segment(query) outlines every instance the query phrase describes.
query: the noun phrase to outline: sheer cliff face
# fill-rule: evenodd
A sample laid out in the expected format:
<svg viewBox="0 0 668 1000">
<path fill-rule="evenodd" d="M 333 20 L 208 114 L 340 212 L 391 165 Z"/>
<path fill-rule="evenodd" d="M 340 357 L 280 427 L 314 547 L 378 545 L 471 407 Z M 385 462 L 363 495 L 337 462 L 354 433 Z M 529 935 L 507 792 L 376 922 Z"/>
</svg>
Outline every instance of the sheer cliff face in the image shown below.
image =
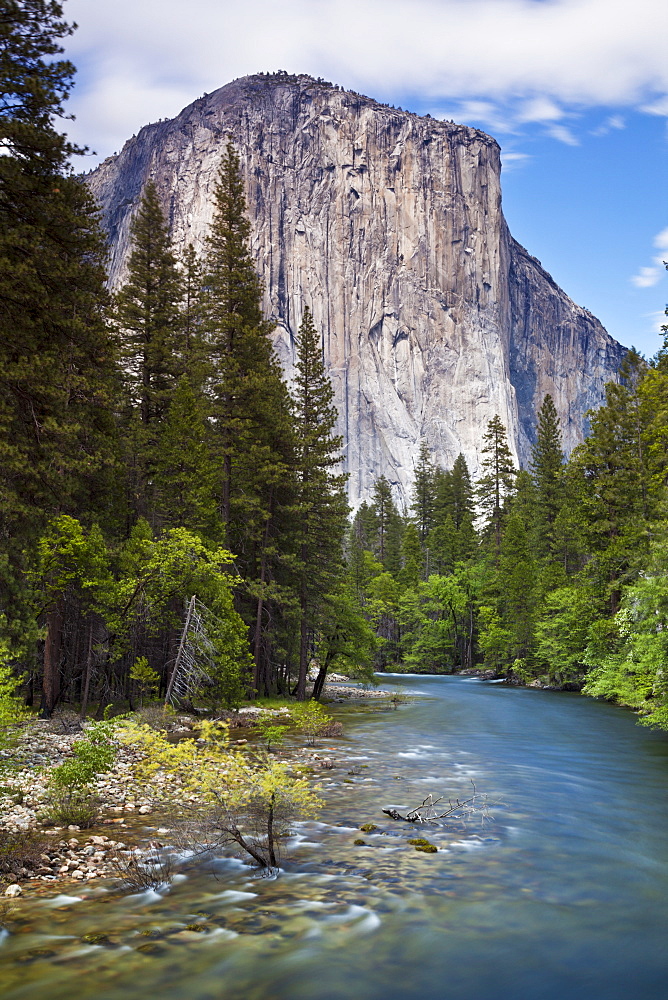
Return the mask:
<svg viewBox="0 0 668 1000">
<path fill-rule="evenodd" d="M 147 126 L 87 179 L 101 205 L 111 241 L 111 280 L 116 285 L 123 277 L 132 214 L 147 178 L 155 179 L 178 246 L 202 246 L 212 215 L 212 192 L 228 135 L 242 158 L 257 267 L 265 285 L 265 311 L 276 321 L 275 344 L 289 377 L 292 368 L 294 337 L 307 304 L 322 335 L 339 411 L 352 503 L 368 495 L 374 479 L 384 473 L 402 498 L 407 496 L 421 439 L 428 441 L 435 459 L 448 468 L 461 450 L 474 473 L 479 468 L 481 439 L 491 416 L 500 414 L 518 459 L 527 462 L 537 411 L 546 392 L 554 395 L 568 450 L 581 439 L 584 412 L 601 401 L 604 382 L 612 378 L 624 352 L 591 314 L 573 304 L 532 257 L 510 237 L 501 210 L 499 147 L 493 139 L 476 130 L 398 111 L 305 78 L 256 76 L 242 79 L 196 101 L 173 120 Z"/>
</svg>

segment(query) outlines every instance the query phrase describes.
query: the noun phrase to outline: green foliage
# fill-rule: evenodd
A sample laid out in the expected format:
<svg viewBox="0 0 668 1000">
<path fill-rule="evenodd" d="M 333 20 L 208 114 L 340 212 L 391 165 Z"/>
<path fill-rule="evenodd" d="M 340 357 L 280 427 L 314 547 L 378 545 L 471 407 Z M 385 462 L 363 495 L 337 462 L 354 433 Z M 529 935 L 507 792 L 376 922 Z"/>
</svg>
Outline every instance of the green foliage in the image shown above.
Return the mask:
<svg viewBox="0 0 668 1000">
<path fill-rule="evenodd" d="M 260 719 L 257 723 L 255 727 L 265 746 L 267 751 L 271 751 L 272 748 L 282 743 L 286 736 L 286 725 L 291 721 L 289 717 L 281 724 L 278 724 L 279 721 L 276 716 L 267 716 Z"/>
<path fill-rule="evenodd" d="M 311 635 L 316 632 L 322 615 L 326 595 L 342 578 L 341 538 L 345 529 L 348 506 L 345 494 L 346 476 L 335 471 L 341 460 L 342 437 L 334 434 L 337 414 L 332 402 L 333 391 L 324 363 L 320 341 L 315 329 L 310 311 L 306 307 L 300 328 L 296 346 L 297 355 L 296 370 L 292 389 L 295 419 L 295 469 L 297 480 L 297 533 L 299 570 L 300 647 L 297 698 L 302 701 L 306 696 L 306 681 Z"/>
<path fill-rule="evenodd" d="M 150 667 L 146 657 L 138 657 L 129 672 L 129 678 L 136 683 L 140 694 L 140 706 L 143 702 L 143 698 L 147 695 L 154 693 L 158 690 L 160 679 L 159 673 Z"/>
<path fill-rule="evenodd" d="M 313 746 L 319 737 L 325 734 L 332 722 L 332 717 L 327 714 L 321 705 L 316 701 L 310 700 L 297 704 L 292 711 L 292 718 L 297 728 L 306 738 L 308 744 Z"/>
<path fill-rule="evenodd" d="M 490 540 L 497 555 L 500 549 L 504 517 L 504 501 L 511 493 L 514 483 L 516 471 L 507 441 L 506 430 L 497 414 L 488 423 L 487 431 L 483 437 L 484 444 L 482 450 L 484 457 L 482 463 L 484 473 L 477 483 L 476 490 L 478 506 L 482 515 L 485 519 L 485 535 Z"/>
<path fill-rule="evenodd" d="M 98 801 L 91 788 L 97 776 L 111 768 L 115 757 L 114 739 L 118 722 L 109 720 L 89 724 L 83 737 L 74 743 L 71 756 L 50 772 L 47 787 L 47 801 L 41 817 L 44 822 L 63 826 L 74 825 L 84 828 L 94 825 L 98 812 Z"/>
<path fill-rule="evenodd" d="M 224 843 L 235 843 L 261 867 L 277 867 L 281 841 L 285 838 L 294 819 L 315 816 L 321 803 L 317 791 L 306 778 L 294 777 L 286 765 L 266 756 L 251 758 L 230 751 L 226 745 L 227 726 L 213 723 L 203 726 L 201 743 L 188 738 L 172 744 L 160 733 L 129 719 L 119 730 L 119 739 L 136 750 L 133 774 L 142 793 L 164 803 L 173 797 L 176 788 L 180 789 L 183 801 L 190 803 L 190 812 L 194 827 L 184 835 L 191 849 L 210 850 Z"/>
<path fill-rule="evenodd" d="M 433 525 L 435 501 L 435 471 L 427 444 L 423 441 L 420 446 L 419 455 L 415 470 L 415 475 L 411 506 L 420 541 L 424 541 Z"/>
<path fill-rule="evenodd" d="M 94 781 L 97 775 L 110 769 L 113 764 L 115 753 L 113 741 L 117 723 L 109 720 L 89 724 L 83 737 L 75 742 L 72 748 L 72 755 L 61 764 L 52 770 L 49 776 L 49 788 L 56 790 L 80 789 Z"/>
</svg>

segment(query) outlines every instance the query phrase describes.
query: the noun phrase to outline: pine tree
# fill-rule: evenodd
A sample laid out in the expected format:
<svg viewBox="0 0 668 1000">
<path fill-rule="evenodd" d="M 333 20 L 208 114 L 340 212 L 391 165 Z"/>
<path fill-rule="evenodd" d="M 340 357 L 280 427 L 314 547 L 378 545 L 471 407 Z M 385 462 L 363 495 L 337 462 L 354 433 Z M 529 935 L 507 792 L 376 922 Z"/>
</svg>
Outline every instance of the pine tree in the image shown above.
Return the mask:
<svg viewBox="0 0 668 1000">
<path fill-rule="evenodd" d="M 416 467 L 411 506 L 421 542 L 424 541 L 434 522 L 435 492 L 435 471 L 426 442 L 421 442 L 418 460 Z"/>
<path fill-rule="evenodd" d="M 530 468 L 537 487 L 537 521 L 539 550 L 543 556 L 553 557 L 556 546 L 554 527 L 564 502 L 564 461 L 560 423 L 552 398 L 548 393 L 539 411 L 536 442 L 533 447 Z"/>
<path fill-rule="evenodd" d="M 63 50 L 58 42 L 73 30 L 63 21 L 61 4 L 47 0 L 4 0 L 0 24 L 0 144 L 0 240 L 0 543 L 4 552 L 0 565 L 0 605 L 6 614 L 9 637 L 20 647 L 34 629 L 26 619 L 25 572 L 37 538 L 51 515 L 80 510 L 109 522 L 115 515 L 115 487 L 111 473 L 115 455 L 113 413 L 115 360 L 112 343 L 105 325 L 105 248 L 92 198 L 83 184 L 73 176 L 67 160 L 79 150 L 54 128 L 72 84 L 74 69 L 69 62 L 55 58 Z"/>
<path fill-rule="evenodd" d="M 179 305 L 183 294 L 182 282 L 172 249 L 170 236 L 154 182 L 148 181 L 131 227 L 132 248 L 128 262 L 128 279 L 116 297 L 116 319 L 121 335 L 123 363 L 132 403 L 138 408 L 143 427 L 159 423 L 166 413 L 179 371 L 178 358 L 182 321 Z"/>
<path fill-rule="evenodd" d="M 269 602 L 283 600 L 287 579 L 282 569 L 294 524 L 290 513 L 295 501 L 295 486 L 292 472 L 294 440 L 289 395 L 269 337 L 272 327 L 263 317 L 261 309 L 261 287 L 250 252 L 250 232 L 238 154 L 228 142 L 215 191 L 215 215 L 207 240 L 204 267 L 205 300 L 203 325 L 209 352 L 214 447 L 220 468 L 217 494 L 223 541 L 237 556 L 236 565 L 246 582 L 246 593 L 238 595 L 244 616 L 254 629 L 254 689 L 268 691 L 273 683 L 270 665 L 272 639 L 266 629 Z"/>
<path fill-rule="evenodd" d="M 467 562 L 475 558 L 478 550 L 478 537 L 474 526 L 475 518 L 474 492 L 468 467 L 464 456 L 460 453 L 454 463 L 451 473 L 451 488 L 453 508 L 453 519 L 457 534 L 456 561 Z"/>
<path fill-rule="evenodd" d="M 310 637 L 314 632 L 327 593 L 342 576 L 342 546 L 348 508 L 345 492 L 346 476 L 333 471 L 340 462 L 341 437 L 333 434 L 338 414 L 332 404 L 333 390 L 324 366 L 320 342 L 308 306 L 304 312 L 296 343 L 297 362 L 293 387 L 296 439 L 295 468 L 298 482 L 299 568 L 300 639 L 299 670 L 296 693 L 299 700 L 305 699 Z"/>
<path fill-rule="evenodd" d="M 653 420 L 653 415 L 643 395 L 642 386 L 647 373 L 647 364 L 637 352 L 630 350 L 621 364 L 618 383 L 608 383 L 606 387 L 606 403 L 591 415 L 591 431 L 585 442 L 574 451 L 569 464 L 578 479 L 578 512 L 583 532 L 583 539 L 593 558 L 589 565 L 589 572 L 595 575 L 601 588 L 607 589 L 611 612 L 616 612 L 621 598 L 621 584 L 634 578 L 648 549 L 650 527 L 661 493 L 651 474 L 649 442 Z"/>
<path fill-rule="evenodd" d="M 536 570 L 531 537 L 527 530 L 522 510 L 517 506 L 508 516 L 501 545 L 499 571 L 500 608 L 503 623 L 509 635 L 508 655 L 510 668 L 517 661 L 522 661 L 515 669 L 528 669 L 532 661 L 535 645 L 536 591 Z"/>
<path fill-rule="evenodd" d="M 172 396 L 167 416 L 161 424 L 153 461 L 153 485 L 155 497 L 156 519 L 161 528 L 184 527 L 204 538 L 215 539 L 218 534 L 218 522 L 216 496 L 217 469 L 212 450 L 206 398 L 193 387 L 188 376 L 183 375 Z"/>
<path fill-rule="evenodd" d="M 512 489 L 516 472 L 506 437 L 506 430 L 497 414 L 488 423 L 487 431 L 483 438 L 484 444 L 482 452 L 485 457 L 482 462 L 482 467 L 485 472 L 478 482 L 476 490 L 479 508 L 486 519 L 485 532 L 492 541 L 497 558 L 500 551 L 504 513 L 504 502 Z"/>
<path fill-rule="evenodd" d="M 406 588 L 415 589 L 423 578 L 424 572 L 424 558 L 418 530 L 414 523 L 410 522 L 405 527 L 402 543 L 402 567 L 398 575 L 399 582 Z"/>
<path fill-rule="evenodd" d="M 374 485 L 371 509 L 374 521 L 374 544 L 373 549 L 385 569 L 392 573 L 397 573 L 401 565 L 401 543 L 402 529 L 401 518 L 393 499 L 391 487 L 385 476 L 381 476 Z"/>
</svg>

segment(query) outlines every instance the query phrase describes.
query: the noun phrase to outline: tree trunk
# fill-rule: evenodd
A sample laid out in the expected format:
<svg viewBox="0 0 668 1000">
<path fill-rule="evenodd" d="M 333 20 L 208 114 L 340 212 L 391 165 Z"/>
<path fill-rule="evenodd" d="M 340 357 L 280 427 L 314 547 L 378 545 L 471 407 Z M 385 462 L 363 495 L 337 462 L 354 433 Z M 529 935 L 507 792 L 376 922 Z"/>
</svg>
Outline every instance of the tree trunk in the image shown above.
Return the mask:
<svg viewBox="0 0 668 1000">
<path fill-rule="evenodd" d="M 85 719 L 88 702 L 89 698 L 93 656 L 93 641 L 94 625 L 92 621 L 89 626 L 88 646 L 85 670 L 84 685 L 82 696 L 80 715 L 80 719 Z"/>
<path fill-rule="evenodd" d="M 274 820 L 274 810 L 275 794 L 272 792 L 267 821 L 267 842 L 269 859 L 270 863 L 273 868 L 277 867 L 275 848 L 273 824 Z"/>
<path fill-rule="evenodd" d="M 304 609 L 302 607 L 302 614 L 300 628 L 300 651 L 298 680 L 296 690 L 296 696 L 298 701 L 304 701 L 306 697 L 306 686 L 308 666 L 308 628 Z"/>
<path fill-rule="evenodd" d="M 64 599 L 61 594 L 52 608 L 47 615 L 47 631 L 44 652 L 43 692 L 41 710 L 42 717 L 50 718 L 60 695 L 62 643 L 62 636 L 64 621 Z"/>
</svg>

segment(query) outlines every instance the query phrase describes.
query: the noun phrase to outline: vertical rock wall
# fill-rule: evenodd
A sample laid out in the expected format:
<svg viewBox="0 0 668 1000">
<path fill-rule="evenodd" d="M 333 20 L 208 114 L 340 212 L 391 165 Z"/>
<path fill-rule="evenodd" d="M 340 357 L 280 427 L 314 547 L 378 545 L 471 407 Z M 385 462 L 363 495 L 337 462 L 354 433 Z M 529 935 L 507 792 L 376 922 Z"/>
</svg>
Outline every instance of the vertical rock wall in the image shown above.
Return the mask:
<svg viewBox="0 0 668 1000">
<path fill-rule="evenodd" d="M 352 504 L 367 496 L 376 477 L 385 473 L 401 500 L 408 496 L 420 441 L 426 439 L 437 461 L 448 467 L 461 450 L 475 473 L 479 466 L 481 438 L 488 420 L 497 412 L 508 428 L 511 445 L 519 461 L 527 462 L 536 412 L 546 392 L 553 393 L 569 450 L 582 436 L 584 411 L 600 402 L 604 382 L 614 376 L 623 352 L 591 314 L 573 304 L 532 257 L 509 236 L 501 208 L 499 147 L 491 137 L 473 129 L 396 110 L 306 77 L 247 76 L 195 102 L 173 120 L 148 126 L 87 178 L 101 205 L 110 236 L 112 285 L 123 279 L 132 212 L 148 177 L 156 182 L 178 246 L 202 246 L 212 215 L 212 194 L 220 161 L 229 136 L 241 155 L 253 232 L 253 250 L 265 290 L 265 308 L 276 324 L 275 345 L 289 377 L 292 368 L 294 339 L 305 305 L 310 306 L 320 332 L 336 395 Z"/>
</svg>

